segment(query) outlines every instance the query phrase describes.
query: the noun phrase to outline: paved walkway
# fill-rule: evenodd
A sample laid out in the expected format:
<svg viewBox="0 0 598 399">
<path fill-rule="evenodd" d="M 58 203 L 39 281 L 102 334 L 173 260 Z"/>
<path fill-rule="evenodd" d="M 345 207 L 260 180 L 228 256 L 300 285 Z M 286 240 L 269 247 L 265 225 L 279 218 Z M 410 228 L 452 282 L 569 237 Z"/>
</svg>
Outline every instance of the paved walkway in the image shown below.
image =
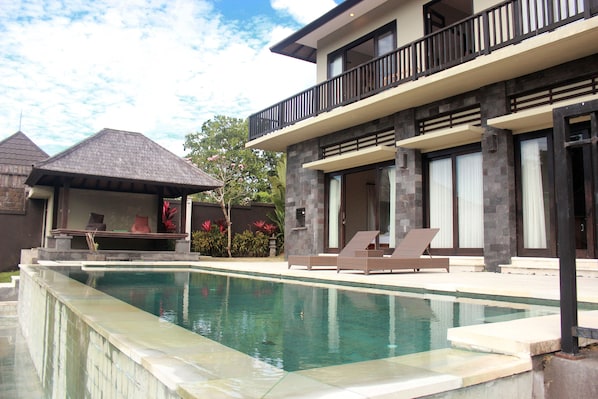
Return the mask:
<svg viewBox="0 0 598 399">
<path fill-rule="evenodd" d="M 327 267 L 315 267 L 309 272 L 305 267 L 293 266 L 288 270 L 286 262 L 224 262 L 219 260 L 198 262 L 197 264 L 224 270 L 235 270 L 253 273 L 264 273 L 274 276 L 284 276 L 295 278 L 316 279 L 334 283 L 339 282 L 365 284 L 373 287 L 380 286 L 434 291 L 443 293 L 491 295 L 521 298 L 532 298 L 552 300 L 560 299 L 559 276 L 543 275 L 508 274 L 481 272 L 446 272 L 438 270 L 423 270 L 416 273 L 410 270 L 391 273 L 385 272 L 375 272 L 365 276 L 363 272 L 346 270 L 337 273 L 335 268 Z M 584 277 L 577 277 L 578 302 L 598 303 L 598 278 Z"/>
<path fill-rule="evenodd" d="M 11 313 L 6 310 L 0 313 L 0 398 L 5 399 L 40 399 L 44 398 L 43 391 L 33 364 L 30 357 L 26 343 L 20 331 L 16 312 Z M 7 308 L 5 301 L 3 308 Z"/>
</svg>

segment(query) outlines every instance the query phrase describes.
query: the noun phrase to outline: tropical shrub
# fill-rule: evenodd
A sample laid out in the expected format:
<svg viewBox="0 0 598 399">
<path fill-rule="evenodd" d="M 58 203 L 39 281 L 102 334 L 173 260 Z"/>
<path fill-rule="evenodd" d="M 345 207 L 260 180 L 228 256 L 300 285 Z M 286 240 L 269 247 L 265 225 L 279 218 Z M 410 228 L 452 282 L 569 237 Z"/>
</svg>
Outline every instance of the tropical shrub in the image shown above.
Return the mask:
<svg viewBox="0 0 598 399">
<path fill-rule="evenodd" d="M 226 228 L 220 223 L 213 223 L 207 219 L 202 225 L 201 230 L 192 233 L 192 246 L 194 251 L 203 255 L 216 257 L 227 256 L 227 247 Z"/>
<path fill-rule="evenodd" d="M 238 233 L 233 236 L 231 246 L 231 255 L 238 257 L 265 257 L 269 256 L 269 242 L 271 237 L 276 236 L 277 227 L 264 221 L 257 221 L 252 224 L 256 231 L 246 230 L 242 233 Z M 214 222 L 207 220 L 202 223 L 200 230 L 192 233 L 192 247 L 194 251 L 206 256 L 222 257 L 228 256 L 227 245 L 227 229 L 225 221 L 220 221 Z"/>
<path fill-rule="evenodd" d="M 267 257 L 269 254 L 269 236 L 260 231 L 254 233 L 249 230 L 245 230 L 243 233 L 239 233 L 234 236 L 232 242 L 232 252 L 233 256 L 244 257 Z"/>
</svg>

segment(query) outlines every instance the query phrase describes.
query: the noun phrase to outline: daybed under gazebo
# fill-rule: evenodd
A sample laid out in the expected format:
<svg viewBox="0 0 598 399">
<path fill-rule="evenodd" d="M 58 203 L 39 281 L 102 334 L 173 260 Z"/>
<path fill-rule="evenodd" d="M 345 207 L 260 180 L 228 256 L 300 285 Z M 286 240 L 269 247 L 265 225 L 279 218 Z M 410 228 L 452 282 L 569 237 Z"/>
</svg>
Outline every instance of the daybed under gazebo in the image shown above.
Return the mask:
<svg viewBox="0 0 598 399">
<path fill-rule="evenodd" d="M 172 153 L 140 133 L 109 129 L 105 129 L 58 154 L 34 165 L 26 184 L 32 187 L 30 197 L 48 199 L 45 225 L 46 245 L 38 250 L 38 259 L 65 260 L 83 260 L 90 252 L 114 259 L 188 260 L 198 258 L 190 252 L 190 235 L 187 229 L 187 199 L 190 194 L 213 189 L 222 186 L 222 182 L 210 176 L 184 159 Z M 161 220 L 165 199 L 180 199 L 174 231 L 166 229 Z M 90 244 L 90 237 L 100 247 L 97 252 Z M 138 229 L 139 222 L 146 225 Z"/>
</svg>

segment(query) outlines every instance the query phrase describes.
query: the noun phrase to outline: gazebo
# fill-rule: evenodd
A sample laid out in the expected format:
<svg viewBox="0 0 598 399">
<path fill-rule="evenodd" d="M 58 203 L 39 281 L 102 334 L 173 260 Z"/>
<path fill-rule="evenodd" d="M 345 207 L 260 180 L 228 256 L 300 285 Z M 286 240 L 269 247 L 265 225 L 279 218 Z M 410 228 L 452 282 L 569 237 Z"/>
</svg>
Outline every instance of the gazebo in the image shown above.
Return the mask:
<svg viewBox="0 0 598 399">
<path fill-rule="evenodd" d="M 222 182 L 210 176 L 186 160 L 172 153 L 140 133 L 109 129 L 103 130 L 58 154 L 34 165 L 25 183 L 31 187 L 30 198 L 47 198 L 47 207 L 44 230 L 46 245 L 38 251 L 38 259 L 81 259 L 90 251 L 96 252 L 90 243 L 90 237 L 105 257 L 119 259 L 134 259 L 147 257 L 153 259 L 191 258 L 189 234 L 186 230 L 187 212 L 187 197 L 191 194 L 216 188 L 222 186 Z M 165 227 L 162 221 L 166 199 L 180 199 L 180 206 L 174 231 Z M 176 241 L 174 251 L 168 242 Z M 139 228 L 140 220 L 144 226 Z"/>
</svg>

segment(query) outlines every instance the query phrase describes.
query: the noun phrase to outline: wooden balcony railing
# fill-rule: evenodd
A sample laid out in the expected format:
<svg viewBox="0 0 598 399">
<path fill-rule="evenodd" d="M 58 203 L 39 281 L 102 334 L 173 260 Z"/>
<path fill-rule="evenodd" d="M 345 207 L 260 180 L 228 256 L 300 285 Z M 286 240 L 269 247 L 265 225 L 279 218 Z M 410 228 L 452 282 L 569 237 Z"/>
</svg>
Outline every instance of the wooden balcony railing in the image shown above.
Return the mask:
<svg viewBox="0 0 598 399">
<path fill-rule="evenodd" d="M 406 82 L 430 75 L 489 53 L 505 46 L 517 43 L 530 37 L 583 18 L 590 18 L 598 8 L 598 0 L 513 0 L 504 2 L 452 25 L 345 72 L 250 116 L 249 121 L 249 137 L 250 141 L 303 120 L 362 99 Z"/>
</svg>

